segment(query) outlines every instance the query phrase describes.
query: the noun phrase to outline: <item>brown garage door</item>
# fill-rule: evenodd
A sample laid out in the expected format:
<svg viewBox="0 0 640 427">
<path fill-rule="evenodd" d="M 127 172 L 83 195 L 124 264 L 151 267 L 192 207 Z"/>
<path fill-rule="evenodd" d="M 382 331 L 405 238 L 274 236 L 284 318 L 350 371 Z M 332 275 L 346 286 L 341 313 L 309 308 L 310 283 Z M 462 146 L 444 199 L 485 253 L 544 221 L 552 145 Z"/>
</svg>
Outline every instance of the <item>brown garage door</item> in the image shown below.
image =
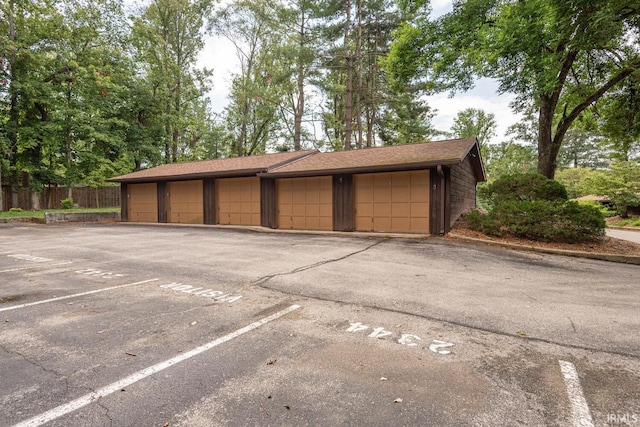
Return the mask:
<svg viewBox="0 0 640 427">
<path fill-rule="evenodd" d="M 167 185 L 167 198 L 168 222 L 173 223 L 182 223 L 203 224 L 203 181 L 182 181 L 180 182 L 169 182 Z"/>
<path fill-rule="evenodd" d="M 420 171 L 383 173 L 354 175 L 355 230 L 361 231 L 429 233 L 429 170 Z"/>
<path fill-rule="evenodd" d="M 217 222 L 220 224 L 243 225 L 260 225 L 260 181 L 258 177 L 250 177 L 246 178 L 220 179 L 216 180 L 217 191 L 216 195 L 217 207 Z"/>
<path fill-rule="evenodd" d="M 278 179 L 277 186 L 278 227 L 292 229 L 323 230 L 333 230 L 332 193 L 332 179 L 329 175 L 324 177 L 300 178 L 294 178 Z"/>
<path fill-rule="evenodd" d="M 157 188 L 155 183 L 149 183 L 147 184 L 130 184 L 127 186 L 128 198 L 128 221 L 133 222 L 158 222 Z"/>
</svg>

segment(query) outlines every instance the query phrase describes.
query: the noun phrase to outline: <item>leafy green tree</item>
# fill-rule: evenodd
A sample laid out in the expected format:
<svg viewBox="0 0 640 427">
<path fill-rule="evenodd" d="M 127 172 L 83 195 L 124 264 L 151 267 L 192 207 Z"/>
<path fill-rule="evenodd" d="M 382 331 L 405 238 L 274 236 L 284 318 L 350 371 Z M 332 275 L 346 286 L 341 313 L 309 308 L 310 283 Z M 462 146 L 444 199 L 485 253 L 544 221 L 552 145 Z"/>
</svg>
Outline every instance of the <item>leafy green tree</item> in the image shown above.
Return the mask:
<svg viewBox="0 0 640 427">
<path fill-rule="evenodd" d="M 492 113 L 486 113 L 483 109 L 467 108 L 458 113 L 452 125 L 450 134 L 454 137 L 459 138 L 476 137 L 478 141 L 483 159 L 487 158 L 488 154 L 488 149 L 487 145 L 492 138 L 496 136 L 496 126 L 495 115 Z"/>
<path fill-rule="evenodd" d="M 534 145 L 528 145 L 519 143 L 512 141 L 509 141 L 498 144 L 491 144 L 487 146 L 487 156 L 485 159 L 488 180 L 492 181 L 506 175 L 511 175 L 519 173 L 528 173 L 536 170 L 537 160 L 537 153 Z"/>
<path fill-rule="evenodd" d="M 211 74 L 209 70 L 196 68 L 198 57 L 204 46 L 203 30 L 204 26 L 204 17 L 210 13 L 211 4 L 210 0 L 155 0 L 143 9 L 141 14 L 135 19 L 133 26 L 133 42 L 137 51 L 136 58 L 143 66 L 143 71 L 152 86 L 156 103 L 162 106 L 163 110 L 161 120 L 164 128 L 163 147 L 165 162 L 177 162 L 179 155 L 179 151 L 189 144 L 186 132 L 187 118 L 191 113 L 192 100 L 204 97 L 208 84 L 208 80 Z"/>
<path fill-rule="evenodd" d="M 612 160 L 627 161 L 640 158 L 640 83 L 636 80 L 629 80 L 607 96 L 598 108 L 600 119 L 600 132 L 605 136 L 605 143 L 611 154 Z"/>
<path fill-rule="evenodd" d="M 558 156 L 558 164 L 562 167 L 578 168 L 579 167 L 587 167 L 595 169 L 604 168 L 609 165 L 608 151 L 604 147 L 603 138 L 599 136 L 579 128 L 575 128 L 568 131 Z"/>
<path fill-rule="evenodd" d="M 18 207 L 18 189 L 24 181 L 23 171 L 28 174 L 39 169 L 42 156 L 40 147 L 46 143 L 49 112 L 46 102 L 48 97 L 46 80 L 56 71 L 56 45 L 60 38 L 56 31 L 62 19 L 55 1 L 31 2 L 11 0 L 0 3 L 0 110 L 3 114 L 0 120 L 0 145 L 3 155 L 0 164 L 0 174 L 8 173 L 12 196 L 11 206 Z M 35 182 L 26 174 L 27 180 L 37 189 Z"/>
<path fill-rule="evenodd" d="M 557 170 L 555 179 L 563 184 L 567 190 L 568 196 L 572 199 L 597 193 L 597 190 L 588 185 L 596 175 L 603 174 L 606 172 L 600 171 L 596 171 L 588 167 L 573 167 L 571 168 L 559 169 Z"/>
<path fill-rule="evenodd" d="M 435 130 L 430 122 L 435 114 L 426 102 L 415 99 L 412 93 L 390 93 L 382 108 L 382 115 L 379 119 L 379 135 L 384 145 L 397 145 L 424 142 L 431 136 L 435 134 Z"/>
<path fill-rule="evenodd" d="M 553 178 L 557 164 L 557 157 L 566 134 L 580 114 L 606 94 L 638 73 L 640 50 L 636 42 L 640 3 L 602 0 L 534 0 L 513 2 L 508 0 L 466 0 L 455 3 L 452 12 L 434 20 L 425 13 L 398 27 L 387 67 L 395 82 L 401 83 L 417 79 L 424 82 L 428 90 L 469 90 L 478 76 L 498 79 L 500 93 L 511 92 L 517 94 L 513 106 L 519 113 L 533 107 L 537 112 L 538 171 L 548 177 Z M 425 1 L 405 2 L 413 8 L 424 5 Z"/>
<path fill-rule="evenodd" d="M 640 206 L 640 163 L 637 161 L 622 161 L 613 163 L 608 170 L 603 173 L 596 174 L 586 179 L 585 185 L 594 190 L 595 194 L 609 196 L 615 205 L 617 213 L 626 218 L 628 214 L 628 207 L 633 206 Z"/>
</svg>

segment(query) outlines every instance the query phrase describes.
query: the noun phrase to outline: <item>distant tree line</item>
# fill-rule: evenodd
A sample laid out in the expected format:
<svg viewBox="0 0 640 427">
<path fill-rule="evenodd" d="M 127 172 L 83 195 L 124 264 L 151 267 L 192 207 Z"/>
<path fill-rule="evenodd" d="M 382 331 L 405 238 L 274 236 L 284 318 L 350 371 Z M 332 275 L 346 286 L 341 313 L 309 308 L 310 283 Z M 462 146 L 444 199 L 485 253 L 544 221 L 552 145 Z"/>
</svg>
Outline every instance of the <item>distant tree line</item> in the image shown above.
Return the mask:
<svg viewBox="0 0 640 427">
<path fill-rule="evenodd" d="M 111 176 L 165 163 L 303 149 L 344 150 L 420 142 L 444 135 L 455 137 L 478 136 L 490 178 L 519 169 L 533 169 L 551 177 L 564 166 L 607 169 L 612 161 L 635 162 L 640 150 L 640 89 L 638 29 L 640 4 L 633 2 L 538 0 L 517 3 L 504 0 L 467 0 L 455 3 L 452 13 L 433 18 L 428 1 L 384 0 L 235 0 L 221 5 L 211 0 L 149 0 L 136 7 L 119 0 L 4 0 L 0 5 L 0 182 L 10 185 L 14 198 L 19 188 L 29 188 L 36 195 L 47 185 L 99 187 Z M 469 89 L 478 77 L 496 78 L 502 91 L 517 94 L 513 107 L 526 118 L 510 129 L 509 140 L 494 145 L 496 118 L 478 109 L 464 110 L 449 131 L 436 130 L 431 122 L 436 111 L 424 101 L 427 94 Z M 233 44 L 240 67 L 231 76 L 227 108 L 215 115 L 206 94 L 212 89 L 212 71 L 199 65 L 207 37 L 224 37 Z M 212 63 L 232 60 L 218 57 Z"/>
</svg>

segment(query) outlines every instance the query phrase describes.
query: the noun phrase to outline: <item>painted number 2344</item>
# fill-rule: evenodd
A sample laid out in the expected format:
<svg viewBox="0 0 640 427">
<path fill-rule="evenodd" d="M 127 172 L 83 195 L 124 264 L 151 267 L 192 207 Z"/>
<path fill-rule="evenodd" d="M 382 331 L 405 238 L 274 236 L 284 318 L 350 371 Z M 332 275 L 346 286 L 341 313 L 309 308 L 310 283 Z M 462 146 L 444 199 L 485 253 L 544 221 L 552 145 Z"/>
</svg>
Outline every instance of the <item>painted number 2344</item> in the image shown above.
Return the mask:
<svg viewBox="0 0 640 427">
<path fill-rule="evenodd" d="M 359 322 L 355 322 L 350 324 L 349 328 L 345 331 L 354 333 L 368 331 L 368 337 L 382 339 L 394 336 L 397 337 L 397 342 L 402 345 L 409 347 L 415 347 L 419 345 L 417 342 L 422 340 L 419 336 L 412 334 L 400 334 L 399 337 L 391 331 L 386 330 L 382 327 L 378 327 L 372 328 Z M 444 355 L 451 354 L 451 349 L 455 344 L 439 340 L 433 340 L 429 346 L 430 351 L 435 353 Z"/>
</svg>

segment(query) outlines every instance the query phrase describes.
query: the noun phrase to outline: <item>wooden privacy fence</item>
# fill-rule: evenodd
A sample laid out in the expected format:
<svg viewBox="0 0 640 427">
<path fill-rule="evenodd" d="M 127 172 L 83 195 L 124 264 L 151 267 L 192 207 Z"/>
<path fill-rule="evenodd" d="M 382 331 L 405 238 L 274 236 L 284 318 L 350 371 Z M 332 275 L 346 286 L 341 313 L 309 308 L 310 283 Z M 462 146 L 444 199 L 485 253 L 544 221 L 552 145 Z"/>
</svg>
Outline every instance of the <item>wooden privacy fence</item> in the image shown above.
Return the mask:
<svg viewBox="0 0 640 427">
<path fill-rule="evenodd" d="M 79 187 L 72 187 L 72 197 L 74 205 L 83 208 L 98 208 L 120 206 L 120 186 L 108 186 L 99 188 Z M 66 187 L 59 186 L 57 187 L 44 187 L 38 198 L 40 203 L 40 209 L 62 209 L 61 200 L 68 198 L 68 191 Z M 6 211 L 13 207 L 17 207 L 26 210 L 30 210 L 34 208 L 32 199 L 33 195 L 32 191 L 28 189 L 19 189 L 17 193 L 17 206 L 12 206 L 13 195 L 9 186 L 3 186 L 3 210 Z"/>
</svg>

